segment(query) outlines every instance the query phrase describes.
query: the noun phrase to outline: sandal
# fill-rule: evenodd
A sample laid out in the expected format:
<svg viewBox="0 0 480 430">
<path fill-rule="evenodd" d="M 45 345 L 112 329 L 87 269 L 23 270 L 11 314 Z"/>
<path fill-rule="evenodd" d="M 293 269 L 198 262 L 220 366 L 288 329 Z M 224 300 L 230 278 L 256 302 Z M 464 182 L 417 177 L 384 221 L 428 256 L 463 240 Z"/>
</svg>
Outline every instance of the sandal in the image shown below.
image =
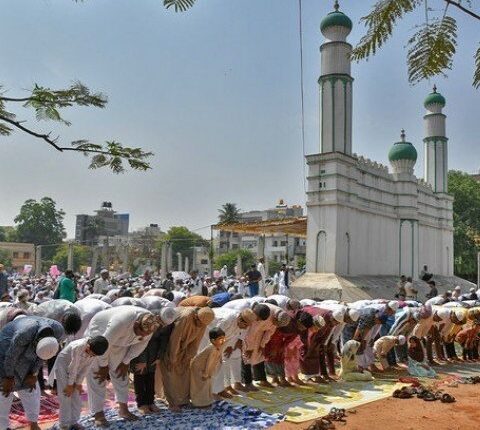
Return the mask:
<svg viewBox="0 0 480 430">
<path fill-rule="evenodd" d="M 436 401 L 437 399 L 434 393 L 428 391 L 424 394 L 423 399 L 425 401 Z"/>
<path fill-rule="evenodd" d="M 447 393 L 444 393 L 441 397 L 441 399 L 440 399 L 442 403 L 453 403 L 457 400 L 453 396 Z"/>
</svg>

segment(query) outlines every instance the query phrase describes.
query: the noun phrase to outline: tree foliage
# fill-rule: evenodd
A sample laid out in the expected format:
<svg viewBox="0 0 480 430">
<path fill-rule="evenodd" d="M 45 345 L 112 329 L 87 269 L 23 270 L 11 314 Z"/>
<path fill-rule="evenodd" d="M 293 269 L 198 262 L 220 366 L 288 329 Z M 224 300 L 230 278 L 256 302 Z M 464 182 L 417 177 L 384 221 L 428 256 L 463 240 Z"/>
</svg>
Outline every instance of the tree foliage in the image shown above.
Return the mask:
<svg viewBox="0 0 480 430">
<path fill-rule="evenodd" d="M 475 19 L 480 20 L 480 16 L 473 11 L 471 0 L 465 3 L 449 0 L 378 0 L 373 6 L 369 14 L 361 18 L 361 22 L 366 26 L 366 33 L 352 52 L 352 58 L 358 61 L 368 59 L 374 55 L 391 37 L 397 24 L 408 14 L 415 11 L 422 13 L 416 33 L 407 41 L 408 50 L 407 61 L 409 82 L 413 84 L 440 75 L 445 75 L 446 71 L 452 68 L 453 57 L 456 51 L 457 41 L 457 23 L 455 18 L 451 16 L 452 10 L 460 11 Z M 475 56 L 473 84 L 477 89 L 480 85 L 480 49 Z M 444 7 L 432 9 L 433 5 Z"/>
<path fill-rule="evenodd" d="M 74 244 L 73 247 L 73 271 L 79 271 L 81 266 L 89 266 L 91 262 L 92 254 L 91 248 L 87 246 L 78 245 Z M 68 244 L 61 244 L 57 249 L 55 254 L 52 258 L 52 263 L 57 265 L 61 271 L 65 271 L 68 267 Z"/>
<path fill-rule="evenodd" d="M 183 262 L 187 256 L 189 259 L 190 263 L 192 263 L 193 255 L 193 247 L 199 246 L 208 247 L 208 242 L 203 237 L 191 231 L 186 226 L 173 226 L 168 231 L 164 237 L 159 241 L 157 246 L 161 249 L 163 243 L 167 242 L 171 245 L 172 253 L 172 262 L 174 267 L 179 267 L 177 253 L 181 253 Z"/>
<path fill-rule="evenodd" d="M 7 268 L 11 268 L 12 264 L 12 257 L 11 252 L 5 249 L 1 249 L 0 247 L 0 263 L 4 265 L 6 269 Z"/>
<path fill-rule="evenodd" d="M 183 12 L 190 8 L 195 4 L 195 0 L 164 0 L 164 4 L 167 9 L 172 8 L 174 8 L 176 12 Z"/>
<path fill-rule="evenodd" d="M 458 171 L 450 171 L 448 176 L 449 192 L 454 198 L 453 208 L 454 226 L 454 272 L 458 275 L 475 281 L 477 270 L 477 254 L 480 250 L 480 212 L 480 183 L 478 182 L 468 174 Z"/>
<path fill-rule="evenodd" d="M 238 223 L 240 220 L 240 210 L 235 203 L 225 203 L 219 211 L 219 219 L 220 223 L 227 224 Z"/>
<path fill-rule="evenodd" d="M 19 213 L 14 220 L 16 224 L 17 237 L 20 242 L 31 243 L 38 245 L 49 245 L 58 244 L 62 242 L 66 235 L 63 222 L 65 214 L 63 210 L 57 209 L 55 201 L 49 197 L 44 197 L 39 201 L 32 199 L 27 200 L 22 206 Z M 52 256 L 55 252 L 55 247 L 45 247 L 41 252 L 45 257 Z"/>
<path fill-rule="evenodd" d="M 18 240 L 17 235 L 16 229 L 14 227 L 8 226 L 2 227 L 4 226 L 0 226 L 0 242 L 15 242 Z"/>
<path fill-rule="evenodd" d="M 36 130 L 27 125 L 25 120 L 20 118 L 17 112 L 20 108 L 34 110 L 36 121 L 53 121 L 67 127 L 72 124 L 62 116 L 62 109 L 74 106 L 105 108 L 108 99 L 102 93 L 94 92 L 80 82 L 76 82 L 66 89 L 55 90 L 35 84 L 25 97 L 8 97 L 5 91 L 0 91 L 0 135 L 9 136 L 15 131 L 23 132 L 46 143 L 59 152 L 75 151 L 91 157 L 89 168 L 94 169 L 105 167 L 109 168 L 115 173 L 121 173 L 125 171 L 125 164 L 129 165 L 131 169 L 144 171 L 150 168 L 148 160 L 153 154 L 138 148 L 126 147 L 115 141 L 107 141 L 103 144 L 93 143 L 85 139 L 81 139 L 71 142 L 69 146 L 64 146 L 60 141 L 60 136 L 54 136 L 52 132 L 45 132 Z"/>
<path fill-rule="evenodd" d="M 228 269 L 228 273 L 235 273 L 234 269 L 237 262 L 238 257 L 240 254 L 242 265 L 242 272 L 244 273 L 249 269 L 251 265 L 255 263 L 255 259 L 254 254 L 250 251 L 246 249 L 240 249 L 222 254 L 216 257 L 214 261 L 214 267 L 217 269 L 221 269 L 225 264 Z"/>
</svg>

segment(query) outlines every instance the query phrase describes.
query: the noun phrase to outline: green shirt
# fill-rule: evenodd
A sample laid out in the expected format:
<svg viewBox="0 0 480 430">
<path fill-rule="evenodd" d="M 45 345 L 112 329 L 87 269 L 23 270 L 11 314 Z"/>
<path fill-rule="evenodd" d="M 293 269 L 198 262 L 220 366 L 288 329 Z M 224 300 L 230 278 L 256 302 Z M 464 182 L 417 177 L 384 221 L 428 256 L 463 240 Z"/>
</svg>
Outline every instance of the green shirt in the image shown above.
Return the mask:
<svg viewBox="0 0 480 430">
<path fill-rule="evenodd" d="M 66 277 L 61 280 L 61 281 L 59 285 L 60 292 L 59 294 L 59 298 L 62 299 L 67 300 L 73 303 L 76 301 L 76 291 L 74 282 L 70 279 Z"/>
</svg>

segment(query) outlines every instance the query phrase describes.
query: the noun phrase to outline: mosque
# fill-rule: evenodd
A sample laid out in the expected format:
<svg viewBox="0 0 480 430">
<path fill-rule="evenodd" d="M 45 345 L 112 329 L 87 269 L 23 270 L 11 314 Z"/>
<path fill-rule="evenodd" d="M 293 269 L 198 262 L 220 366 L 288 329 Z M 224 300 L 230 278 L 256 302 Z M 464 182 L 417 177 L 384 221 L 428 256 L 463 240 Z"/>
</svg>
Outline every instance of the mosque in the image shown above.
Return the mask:
<svg viewBox="0 0 480 430">
<path fill-rule="evenodd" d="M 417 158 L 417 150 L 407 139 L 405 131 L 401 131 L 400 140 L 392 145 L 388 154 L 391 168 L 365 158 L 353 152 L 352 137 L 352 115 L 353 81 L 350 56 L 353 47 L 346 40 L 352 29 L 352 21 L 335 3 L 334 10 L 322 20 L 320 28 L 325 40 L 321 47 L 321 74 L 318 81 L 320 94 L 320 153 L 306 156 L 308 169 L 307 210 L 307 238 L 306 273 L 294 282 L 294 290 L 297 295 L 310 297 L 322 291 L 321 297 L 360 298 L 385 294 L 378 285 L 393 287 L 400 274 L 417 279 L 425 264 L 445 288 L 466 282 L 453 276 L 453 198 L 447 193 L 448 153 L 448 139 L 446 135 L 446 115 L 442 112 L 447 100 L 435 89 L 424 99 L 424 179 L 417 178 L 414 171 Z M 332 290 L 332 294 L 324 294 L 328 290 Z"/>
</svg>

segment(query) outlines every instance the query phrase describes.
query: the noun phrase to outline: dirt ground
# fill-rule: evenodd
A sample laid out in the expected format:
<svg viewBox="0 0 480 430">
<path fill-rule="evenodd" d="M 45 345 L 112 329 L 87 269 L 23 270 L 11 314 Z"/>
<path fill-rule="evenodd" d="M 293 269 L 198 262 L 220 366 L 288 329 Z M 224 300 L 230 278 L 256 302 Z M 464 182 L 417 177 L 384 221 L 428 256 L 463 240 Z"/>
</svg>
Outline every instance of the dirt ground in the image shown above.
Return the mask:
<svg viewBox="0 0 480 430">
<path fill-rule="evenodd" d="M 444 404 L 439 401 L 427 402 L 417 398 L 403 399 L 389 398 L 377 401 L 358 407 L 355 414 L 347 414 L 347 424 L 339 423 L 334 424 L 337 430 L 475 430 L 480 429 L 480 384 L 474 385 L 465 385 L 459 384 L 458 387 L 441 388 L 455 397 L 457 401 L 451 404 Z M 312 421 L 299 424 L 284 422 L 278 424 L 271 429 L 278 430 L 294 430 L 307 429 Z"/>
</svg>

